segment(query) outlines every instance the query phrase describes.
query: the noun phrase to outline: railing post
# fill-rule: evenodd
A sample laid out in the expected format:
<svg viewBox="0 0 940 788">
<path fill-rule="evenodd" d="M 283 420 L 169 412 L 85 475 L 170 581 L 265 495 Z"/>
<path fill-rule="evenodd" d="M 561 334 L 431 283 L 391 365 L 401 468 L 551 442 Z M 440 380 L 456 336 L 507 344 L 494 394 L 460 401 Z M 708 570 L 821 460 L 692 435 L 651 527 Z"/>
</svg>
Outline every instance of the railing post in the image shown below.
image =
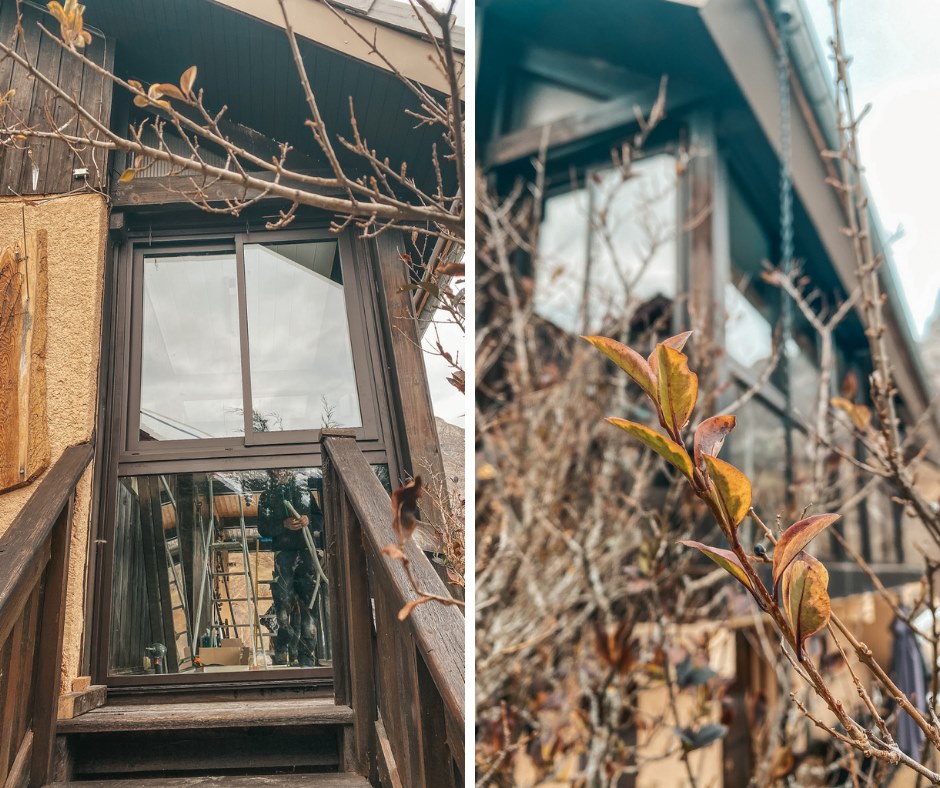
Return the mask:
<svg viewBox="0 0 940 788">
<path fill-rule="evenodd" d="M 341 652 L 334 654 L 334 672 L 343 671 L 342 684 L 348 681 L 344 688 L 354 713 L 355 742 L 353 750 L 356 771 L 374 779 L 376 775 L 376 731 L 377 707 L 374 666 L 373 615 L 369 585 L 367 556 L 364 550 L 361 525 L 349 504 L 343 488 L 328 462 L 324 485 L 324 495 L 332 521 L 326 527 L 334 536 L 336 548 L 336 598 L 341 614 L 335 617 L 346 624 L 334 625 L 334 631 L 345 629 Z M 355 441 L 354 437 L 345 433 L 326 433 L 324 442 L 343 440 Z M 345 665 L 337 666 L 337 660 L 344 657 Z"/>
<path fill-rule="evenodd" d="M 52 530 L 51 557 L 46 569 L 40 614 L 39 635 L 35 656 L 32 759 L 29 786 L 43 786 L 49 782 L 54 744 L 61 670 L 64 623 L 68 577 L 68 562 L 74 499 L 74 487 Z"/>
</svg>

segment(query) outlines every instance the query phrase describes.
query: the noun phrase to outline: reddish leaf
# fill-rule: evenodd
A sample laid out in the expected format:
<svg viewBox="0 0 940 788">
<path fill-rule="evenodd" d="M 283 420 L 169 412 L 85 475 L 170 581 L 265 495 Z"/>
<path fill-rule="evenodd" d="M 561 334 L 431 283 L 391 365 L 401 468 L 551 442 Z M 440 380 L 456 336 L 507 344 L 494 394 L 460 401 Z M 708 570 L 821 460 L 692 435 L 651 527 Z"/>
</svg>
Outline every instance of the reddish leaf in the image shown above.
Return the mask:
<svg viewBox="0 0 940 788">
<path fill-rule="evenodd" d="M 693 332 L 688 331 L 663 340 L 660 344 L 664 345 L 673 349 L 681 352 Z M 655 377 L 658 373 L 658 362 L 656 349 L 654 349 L 647 360 Z"/>
<path fill-rule="evenodd" d="M 461 262 L 450 262 L 441 264 L 435 269 L 435 273 L 441 276 L 465 277 L 465 264 Z"/>
<path fill-rule="evenodd" d="M 731 464 L 706 454 L 701 455 L 709 477 L 713 483 L 718 502 L 732 527 L 736 528 L 745 517 L 750 507 L 752 498 L 752 491 L 750 482 L 742 472 Z"/>
<path fill-rule="evenodd" d="M 831 604 L 828 592 L 828 573 L 823 564 L 813 557 L 805 553 L 800 553 L 789 565 L 783 574 L 781 587 L 783 607 L 794 633 L 796 650 L 798 659 L 802 659 L 803 645 L 806 639 L 820 631 L 828 624 L 831 614 Z"/>
<path fill-rule="evenodd" d="M 700 424 L 696 430 L 694 437 L 693 456 L 697 467 L 704 470 L 702 455 L 705 454 L 717 457 L 725 439 L 735 425 L 736 421 L 735 416 L 730 415 L 724 416 L 715 416 L 707 419 Z"/>
<path fill-rule="evenodd" d="M 418 506 L 417 502 L 423 491 L 420 476 L 416 476 L 412 481 L 393 491 L 391 498 L 391 507 L 393 515 L 392 526 L 399 539 L 399 543 L 403 544 L 412 534 L 417 524 Z"/>
<path fill-rule="evenodd" d="M 809 517 L 790 526 L 781 537 L 774 549 L 773 560 L 773 583 L 775 588 L 780 577 L 787 567 L 808 544 L 814 538 L 827 527 L 840 518 L 840 514 L 826 513 Z"/>
<path fill-rule="evenodd" d="M 635 381 L 654 402 L 658 404 L 658 396 L 656 380 L 646 360 L 632 349 L 615 340 L 598 336 L 585 336 L 583 338 L 603 353 L 628 374 Z"/>
<path fill-rule="evenodd" d="M 626 431 L 638 439 L 648 447 L 659 454 L 691 480 L 692 476 L 692 462 L 685 448 L 676 443 L 666 436 L 643 425 L 617 418 L 607 418 L 608 422 Z"/>
<path fill-rule="evenodd" d="M 658 362 L 658 400 L 665 422 L 676 435 L 688 422 L 696 403 L 698 390 L 698 378 L 689 368 L 687 355 L 664 344 L 658 344 L 656 351 Z"/>
<path fill-rule="evenodd" d="M 696 541 L 688 540 L 682 540 L 677 543 L 696 549 L 701 552 L 743 584 L 748 590 L 752 590 L 751 582 L 743 566 L 738 558 L 732 551 L 708 546 Z"/>
</svg>

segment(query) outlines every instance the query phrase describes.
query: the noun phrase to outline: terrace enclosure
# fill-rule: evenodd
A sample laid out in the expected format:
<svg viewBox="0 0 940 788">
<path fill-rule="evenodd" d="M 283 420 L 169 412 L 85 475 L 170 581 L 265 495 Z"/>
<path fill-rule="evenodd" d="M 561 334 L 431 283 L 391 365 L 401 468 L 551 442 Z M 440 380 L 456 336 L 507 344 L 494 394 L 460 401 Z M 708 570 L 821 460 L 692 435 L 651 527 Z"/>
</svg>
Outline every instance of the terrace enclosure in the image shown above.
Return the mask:
<svg viewBox="0 0 940 788">
<path fill-rule="evenodd" d="M 424 260 L 406 260 L 404 237 L 393 230 L 369 238 L 326 212 L 302 209 L 284 231 L 264 228 L 286 203 L 264 198 L 234 216 L 201 211 L 191 200 L 199 188 L 215 206 L 246 196 L 242 189 L 155 164 L 128 182 L 117 178 L 132 162 L 121 153 L 48 139 L 0 147 L 0 288 L 4 329 L 0 352 L 0 786 L 148 779 L 162 785 L 211 783 L 226 774 L 236 785 L 281 784 L 445 786 L 463 784 L 463 618 L 456 608 L 424 605 L 402 622 L 396 613 L 415 594 L 400 565 L 380 552 L 393 541 L 388 493 L 413 474 L 444 477 L 420 343 L 421 303 L 410 283 L 424 274 Z M 288 164 L 307 174 L 328 174 L 327 160 L 304 123 L 308 111 L 277 3 L 236 0 L 96 0 L 87 4 L 85 64 L 43 31 L 60 29 L 43 4 L 0 0 L 0 41 L 11 42 L 21 13 L 16 49 L 103 125 L 122 133 L 146 116 L 98 67 L 143 83 L 172 80 L 195 64 L 208 106 L 227 106 L 224 128 L 232 139 L 268 159 L 285 140 L 293 146 Z M 417 102 L 404 79 L 444 92 L 422 24 L 397 3 L 380 0 L 335 4 L 298 0 L 285 4 L 326 123 L 334 134 L 351 135 L 350 101 L 362 135 L 423 186 L 433 182 L 432 134 L 405 115 Z M 77 129 L 75 115 L 47 84 L 9 57 L 0 60 L 3 123 L 52 121 L 61 129 Z M 430 560 L 438 548 L 431 528 L 408 551 L 422 588 L 449 593 Z M 349 24 L 376 42 L 387 63 L 351 34 Z M 344 154 L 344 166 L 355 174 L 364 164 Z M 167 131 L 171 148 L 187 144 Z"/>
</svg>

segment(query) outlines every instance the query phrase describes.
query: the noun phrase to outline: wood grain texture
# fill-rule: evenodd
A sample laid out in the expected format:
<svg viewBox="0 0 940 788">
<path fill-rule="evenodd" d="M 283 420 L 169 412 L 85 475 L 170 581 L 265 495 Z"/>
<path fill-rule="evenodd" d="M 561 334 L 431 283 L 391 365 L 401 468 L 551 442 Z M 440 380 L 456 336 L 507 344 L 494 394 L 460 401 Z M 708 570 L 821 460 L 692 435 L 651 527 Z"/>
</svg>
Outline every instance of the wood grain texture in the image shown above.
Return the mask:
<svg viewBox="0 0 940 788">
<path fill-rule="evenodd" d="M 215 728 L 271 727 L 289 725 L 344 725 L 353 722 L 353 713 L 349 706 L 337 705 L 329 698 L 308 698 L 306 699 L 235 701 L 212 703 L 189 703 L 106 706 L 70 720 L 60 720 L 57 729 L 58 734 L 115 732 L 122 731 L 199 730 Z"/>
<path fill-rule="evenodd" d="M 171 778 L 162 777 L 137 779 L 95 780 L 72 782 L 59 782 L 51 784 L 48 788 L 65 788 L 70 785 L 79 788 L 193 788 L 217 786 L 228 788 L 274 788 L 300 786 L 310 786 L 314 788 L 366 788 L 370 785 L 367 780 L 357 775 L 345 773 L 310 773 L 312 774 L 255 775 L 247 776 L 223 775 Z"/>
<path fill-rule="evenodd" d="M 104 706 L 107 700 L 107 685 L 93 685 L 82 690 L 66 693 L 59 696 L 57 714 L 59 720 L 71 719 L 86 713 L 96 708 Z"/>
<path fill-rule="evenodd" d="M 45 231 L 39 231 L 28 237 L 25 254 L 18 244 L 0 251 L 0 326 L 2 330 L 0 341 L 0 493 L 31 482 L 49 466 L 50 454 L 46 400 L 45 364 L 48 298 L 48 266 Z"/>
<path fill-rule="evenodd" d="M 49 560 L 51 552 L 51 536 L 58 517 L 70 500 L 73 490 L 93 455 L 93 444 L 87 443 L 68 448 L 37 487 L 26 504 L 0 539 L 0 643 L 4 640 L 21 612 L 39 577 Z"/>
</svg>

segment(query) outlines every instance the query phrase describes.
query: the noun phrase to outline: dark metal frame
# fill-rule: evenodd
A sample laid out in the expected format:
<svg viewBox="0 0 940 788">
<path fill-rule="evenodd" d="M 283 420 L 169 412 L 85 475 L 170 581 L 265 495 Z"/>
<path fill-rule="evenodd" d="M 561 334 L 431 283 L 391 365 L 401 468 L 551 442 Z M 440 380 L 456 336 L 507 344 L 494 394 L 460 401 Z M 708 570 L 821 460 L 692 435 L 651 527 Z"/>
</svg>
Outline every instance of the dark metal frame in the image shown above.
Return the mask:
<svg viewBox="0 0 940 788">
<path fill-rule="evenodd" d="M 246 365 L 247 349 L 243 252 L 244 243 L 322 240 L 335 240 L 338 245 L 352 352 L 363 425 L 355 431 L 358 446 L 371 464 L 387 464 L 391 480 L 398 479 L 398 456 L 380 333 L 383 328 L 375 305 L 377 294 L 367 247 L 347 231 L 336 236 L 321 225 L 291 231 L 255 233 L 244 227 L 200 232 L 152 232 L 132 234 L 112 251 L 113 277 L 109 277 L 111 309 L 105 320 L 111 320 L 110 345 L 102 350 L 110 359 L 108 380 L 102 382 L 106 434 L 99 454 L 96 547 L 100 547 L 90 615 L 93 642 L 86 654 L 95 683 L 105 683 L 119 692 L 144 693 L 157 690 L 232 689 L 239 687 L 282 688 L 332 684 L 333 668 L 296 668 L 289 671 L 251 671 L 227 673 L 124 676 L 108 676 L 109 634 L 112 603 L 113 560 L 112 547 L 115 524 L 115 491 L 119 477 L 170 472 L 245 470 L 273 467 L 321 467 L 320 430 L 284 431 L 264 441 L 251 441 L 248 437 L 149 442 L 137 442 L 139 390 L 143 256 L 186 251 L 230 251 L 238 260 L 240 347 L 243 369 L 243 392 L 250 406 L 250 383 Z"/>
</svg>

